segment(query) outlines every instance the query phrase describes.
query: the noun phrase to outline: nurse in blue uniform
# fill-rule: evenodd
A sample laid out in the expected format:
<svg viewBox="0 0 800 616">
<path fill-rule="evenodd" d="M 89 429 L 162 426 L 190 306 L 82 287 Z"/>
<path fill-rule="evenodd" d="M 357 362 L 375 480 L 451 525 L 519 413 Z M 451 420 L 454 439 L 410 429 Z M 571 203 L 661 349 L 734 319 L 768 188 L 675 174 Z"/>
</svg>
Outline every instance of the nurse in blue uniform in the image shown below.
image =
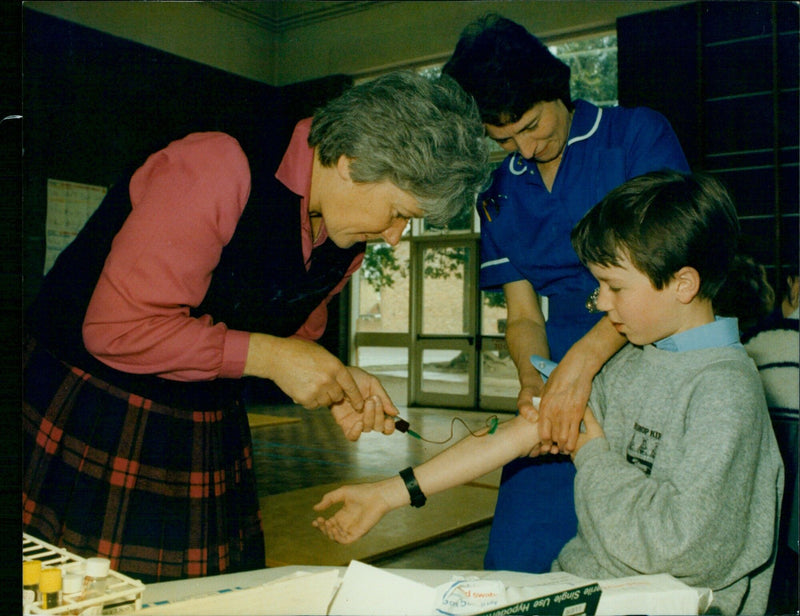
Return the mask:
<svg viewBox="0 0 800 616">
<path fill-rule="evenodd" d="M 494 14 L 471 23 L 463 32 L 452 57 L 443 69 L 476 99 L 488 136 L 510 153 L 495 172 L 491 187 L 477 199 L 481 225 L 481 289 L 504 291 L 507 307 L 506 341 L 519 375 L 518 411 L 540 424 L 541 433 L 553 437 L 552 455 L 518 460 L 504 467 L 485 563 L 485 568 L 545 573 L 565 543 L 577 533 L 573 496 L 574 467 L 566 454 L 574 445 L 595 372 L 625 341 L 605 319 L 589 310 L 586 303 L 597 283 L 572 250 L 568 234 L 581 217 L 613 188 L 640 174 L 664 168 L 688 171 L 688 165 L 677 138 L 665 117 L 649 109 L 602 108 L 570 97 L 569 67 L 553 56 L 543 44 L 520 25 Z M 529 359 L 534 354 L 561 363 L 546 385 Z M 539 415 L 530 402 L 534 396 L 542 397 Z M 547 319 L 540 306 L 540 297 L 547 297 Z"/>
</svg>

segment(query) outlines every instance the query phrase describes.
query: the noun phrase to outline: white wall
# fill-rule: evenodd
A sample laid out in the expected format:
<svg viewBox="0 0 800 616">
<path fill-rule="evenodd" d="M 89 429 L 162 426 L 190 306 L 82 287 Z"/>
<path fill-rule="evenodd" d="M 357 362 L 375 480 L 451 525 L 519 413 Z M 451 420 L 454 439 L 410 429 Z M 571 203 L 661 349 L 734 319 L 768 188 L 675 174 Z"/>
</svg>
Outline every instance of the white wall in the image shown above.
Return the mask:
<svg viewBox="0 0 800 616">
<path fill-rule="evenodd" d="M 685 2 L 586 0 L 421 1 L 372 2 L 362 10 L 320 22 L 311 20 L 305 25 L 288 28 L 279 33 L 214 8 L 214 2 L 67 1 L 30 0 L 24 6 L 240 75 L 275 85 L 283 85 L 336 73 L 344 73 L 358 76 L 422 60 L 441 61 L 449 56 L 463 27 L 476 16 L 493 10 L 517 21 L 542 38 L 553 39 L 569 33 L 613 26 L 617 17 L 637 12 L 661 9 Z M 314 3 L 268 1 L 241 3 L 245 6 L 260 4 L 268 16 L 281 24 L 281 17 L 296 14 L 302 4 L 306 12 Z"/>
</svg>

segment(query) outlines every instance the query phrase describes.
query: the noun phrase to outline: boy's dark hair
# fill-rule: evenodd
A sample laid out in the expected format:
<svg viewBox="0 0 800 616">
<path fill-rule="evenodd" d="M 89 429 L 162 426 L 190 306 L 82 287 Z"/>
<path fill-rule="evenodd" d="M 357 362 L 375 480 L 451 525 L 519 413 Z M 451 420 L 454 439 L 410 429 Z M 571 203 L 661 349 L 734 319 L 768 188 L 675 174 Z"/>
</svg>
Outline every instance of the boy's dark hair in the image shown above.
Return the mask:
<svg viewBox="0 0 800 616">
<path fill-rule="evenodd" d="M 554 56 L 545 45 L 522 26 L 496 14 L 488 14 L 472 22 L 463 30 L 452 56 L 444 66 L 442 72 L 454 78 L 464 90 L 475 98 L 484 124 L 501 125 L 517 122 L 521 116 L 537 103 L 548 101 L 561 100 L 570 111 L 573 107 L 570 92 L 570 67 Z"/>
<path fill-rule="evenodd" d="M 622 254 L 639 270 L 646 274 L 656 289 L 662 289 L 683 266 L 690 266 L 697 270 L 702 282 L 697 296 L 712 300 L 725 281 L 735 256 L 739 231 L 738 217 L 733 203 L 727 191 L 719 181 L 709 175 L 693 174 L 665 170 L 649 173 L 632 179 L 613 190 L 584 216 L 571 233 L 572 245 L 581 261 L 604 266 L 619 266 Z"/>
</svg>

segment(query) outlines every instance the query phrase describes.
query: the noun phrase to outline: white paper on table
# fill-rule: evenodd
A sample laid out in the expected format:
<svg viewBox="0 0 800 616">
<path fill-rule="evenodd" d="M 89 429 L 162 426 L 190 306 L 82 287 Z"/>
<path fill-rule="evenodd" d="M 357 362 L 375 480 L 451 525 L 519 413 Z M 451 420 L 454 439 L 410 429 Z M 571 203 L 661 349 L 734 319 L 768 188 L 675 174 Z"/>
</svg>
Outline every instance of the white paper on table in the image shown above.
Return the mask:
<svg viewBox="0 0 800 616">
<path fill-rule="evenodd" d="M 691 587 L 667 574 L 656 574 L 604 580 L 599 580 L 602 591 L 596 614 L 600 616 L 606 616 L 630 614 L 646 614 L 650 616 L 673 615 L 695 615 L 704 613 L 710 604 L 713 596 L 711 589 Z"/>
<path fill-rule="evenodd" d="M 371 616 L 430 616 L 433 612 L 435 597 L 435 589 L 431 587 L 353 560 L 344 575 L 340 588 L 334 599 L 329 612 L 331 616 L 363 616 L 367 614 Z"/>
<path fill-rule="evenodd" d="M 142 616 L 218 616 L 222 614 L 233 616 L 280 616 L 288 614 L 302 614 L 310 616 L 325 616 L 339 581 L 339 573 L 336 568 L 317 573 L 302 572 L 247 589 L 219 592 L 160 605 L 153 605 L 136 613 Z"/>
</svg>

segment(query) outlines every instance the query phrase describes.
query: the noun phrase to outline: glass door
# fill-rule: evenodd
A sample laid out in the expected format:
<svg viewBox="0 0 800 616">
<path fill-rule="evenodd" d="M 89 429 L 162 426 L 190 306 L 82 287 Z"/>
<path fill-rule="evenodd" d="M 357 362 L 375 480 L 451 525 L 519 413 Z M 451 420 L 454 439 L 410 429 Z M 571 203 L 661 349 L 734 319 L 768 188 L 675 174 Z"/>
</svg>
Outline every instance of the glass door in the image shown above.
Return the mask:
<svg viewBox="0 0 800 616">
<path fill-rule="evenodd" d="M 505 339 L 506 311 L 504 295 L 502 291 L 487 292 L 482 290 L 480 304 L 479 363 L 478 370 L 479 406 L 483 409 L 516 411 L 516 401 L 519 390 L 519 381 L 516 368 L 509 354 Z"/>
<path fill-rule="evenodd" d="M 407 233 L 401 242 L 394 248 L 383 242 L 370 242 L 367 246 L 364 263 L 349 286 L 351 295 L 350 330 L 353 334 L 350 350 L 350 362 L 377 376 L 396 405 L 408 405 L 409 358 L 410 340 L 409 332 L 410 316 L 410 243 Z"/>
<path fill-rule="evenodd" d="M 411 279 L 412 289 L 409 370 L 409 404 L 469 408 L 477 407 L 477 281 L 478 239 L 470 234 L 447 238 L 442 236 L 424 236 L 413 239 L 411 243 Z"/>
<path fill-rule="evenodd" d="M 455 232 L 429 231 L 415 219 L 399 244 L 393 247 L 381 242 L 368 243 L 364 264 L 351 283 L 350 326 L 351 337 L 350 362 L 378 376 L 395 404 L 513 411 L 519 387 L 515 368 L 507 352 L 504 339 L 506 310 L 502 293 L 481 292 L 478 288 L 479 258 L 479 235 L 466 222 Z"/>
</svg>

